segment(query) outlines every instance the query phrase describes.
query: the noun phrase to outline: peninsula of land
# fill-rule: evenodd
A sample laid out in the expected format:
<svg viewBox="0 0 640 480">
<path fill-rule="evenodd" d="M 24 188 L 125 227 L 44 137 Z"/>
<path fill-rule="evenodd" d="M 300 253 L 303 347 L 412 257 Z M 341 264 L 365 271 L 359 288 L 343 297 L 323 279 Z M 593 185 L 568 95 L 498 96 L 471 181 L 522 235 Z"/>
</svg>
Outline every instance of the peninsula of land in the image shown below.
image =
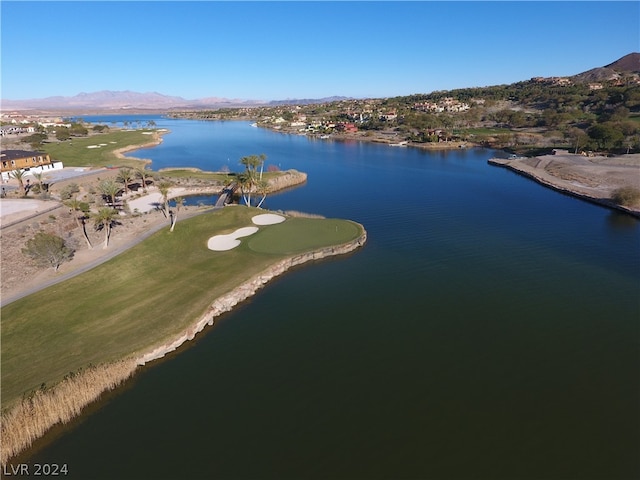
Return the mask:
<svg viewBox="0 0 640 480">
<path fill-rule="evenodd" d="M 553 154 L 527 158 L 512 156 L 508 158 L 493 158 L 488 161 L 491 165 L 501 166 L 532 179 L 540 184 L 560 192 L 630 214 L 640 218 L 640 154 L 631 154 L 616 156 L 591 156 L 572 154 L 565 150 L 556 150 Z M 626 201 L 617 197 L 622 192 L 630 192 L 630 196 Z"/>
<path fill-rule="evenodd" d="M 84 235 L 93 248 L 81 248 L 85 239 L 77 219 L 80 213 L 61 201 L 68 189 L 85 202 L 92 198 L 98 182 L 115 182 L 120 171 L 113 163 L 138 161 L 118 154 L 162 141 L 159 133 L 145 136 L 151 141 L 140 143 L 140 132 L 127 138 L 135 144 L 122 146 L 122 135 L 118 136 L 118 149 L 99 159 L 99 165 L 67 167 L 61 178 L 48 184 L 47 200 L 13 196 L 0 200 L 2 208 L 2 412 L 0 464 L 4 465 L 52 427 L 79 415 L 84 407 L 131 376 L 137 368 L 174 350 L 236 305 L 251 296 L 273 278 L 298 265 L 354 251 L 366 243 L 365 227 L 355 222 L 296 212 L 271 212 L 245 205 L 172 207 L 171 212 L 163 207 L 171 199 L 197 194 L 221 195 L 235 174 L 206 172 L 191 168 L 160 171 L 152 181 L 141 179 L 138 190 L 119 194 L 120 204 L 128 206 L 114 221 L 114 232 L 107 248 L 101 248 L 101 233 L 87 228 Z M 27 238 L 42 230 L 76 237 L 74 258 L 58 269 L 42 270 L 26 263 L 20 249 Z M 264 172 L 265 183 L 261 188 L 265 194 L 302 184 L 308 179 L 304 172 L 290 171 Z M 251 232 L 223 249 L 208 248 L 212 237 L 226 237 L 247 229 Z M 92 144 L 116 145 L 97 141 L 96 137 L 79 142 L 69 151 L 76 162 Z"/>
<path fill-rule="evenodd" d="M 171 233 L 167 224 L 144 241 L 86 272 L 50 286 L 36 294 L 16 300 L 3 307 L 2 395 L 3 407 L 2 436 L 2 464 L 28 446 L 56 423 L 68 421 L 107 389 L 113 388 L 130 376 L 136 368 L 175 349 L 213 323 L 215 318 L 249 297 L 271 280 L 294 266 L 331 256 L 347 254 L 366 243 L 366 232 L 362 225 L 345 220 L 301 217 L 278 212 L 279 223 L 265 224 L 251 220 L 265 211 L 243 206 L 230 206 L 182 220 Z M 211 237 L 244 228 L 253 224 L 252 234 L 234 248 L 224 251 L 212 251 L 206 244 Z M 46 296 L 47 302 L 40 301 L 40 296 Z"/>
</svg>

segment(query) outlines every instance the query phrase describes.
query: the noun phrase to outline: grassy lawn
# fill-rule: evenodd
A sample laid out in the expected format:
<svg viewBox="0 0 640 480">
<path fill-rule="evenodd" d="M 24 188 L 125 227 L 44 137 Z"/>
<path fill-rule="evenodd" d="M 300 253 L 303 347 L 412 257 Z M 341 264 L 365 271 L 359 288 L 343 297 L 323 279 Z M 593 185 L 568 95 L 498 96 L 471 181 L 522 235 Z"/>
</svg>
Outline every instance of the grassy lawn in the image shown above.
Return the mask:
<svg viewBox="0 0 640 480">
<path fill-rule="evenodd" d="M 144 165 L 138 160 L 129 160 L 116 157 L 114 150 L 130 146 L 147 144 L 154 140 L 154 136 L 148 134 L 150 130 L 136 130 L 134 131 L 116 131 L 83 137 L 74 137 L 68 141 L 56 143 L 45 143 L 42 148 L 53 160 L 62 161 L 65 167 L 106 166 L 125 166 L 134 167 Z M 99 144 L 106 144 L 97 148 L 87 148 Z"/>
<path fill-rule="evenodd" d="M 260 231 L 250 237 L 244 238 L 240 246 L 230 251 L 216 252 L 207 249 L 207 241 L 212 235 L 229 233 L 240 227 L 251 226 L 251 217 L 265 211 L 243 207 L 231 207 L 178 222 L 173 233 L 163 230 L 124 253 L 88 272 L 3 307 L 1 323 L 2 335 L 2 407 L 6 406 L 44 383 L 52 386 L 65 375 L 91 364 L 95 365 L 143 352 L 183 330 L 201 316 L 213 300 L 282 258 L 333 244 L 340 244 L 355 239 L 362 233 L 360 227 L 352 222 L 332 219 L 313 219 L 291 218 L 280 224 L 260 227 Z"/>
</svg>

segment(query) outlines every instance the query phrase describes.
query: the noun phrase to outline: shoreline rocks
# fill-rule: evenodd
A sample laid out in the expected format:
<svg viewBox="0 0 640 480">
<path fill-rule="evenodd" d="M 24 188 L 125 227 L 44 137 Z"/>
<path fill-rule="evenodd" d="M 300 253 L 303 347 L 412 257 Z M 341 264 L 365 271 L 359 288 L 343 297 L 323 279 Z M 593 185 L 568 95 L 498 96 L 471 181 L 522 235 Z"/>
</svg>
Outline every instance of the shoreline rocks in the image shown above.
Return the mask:
<svg viewBox="0 0 640 480">
<path fill-rule="evenodd" d="M 272 279 L 281 275 L 293 267 L 312 261 L 352 252 L 366 243 L 367 233 L 361 225 L 363 232 L 356 240 L 337 246 L 327 247 L 302 254 L 292 256 L 280 261 L 236 287 L 230 292 L 214 300 L 207 310 L 198 321 L 172 340 L 138 357 L 135 362 L 141 366 L 149 362 L 163 357 L 167 354 L 174 351 L 186 342 L 194 339 L 207 325 L 211 326 L 215 323 L 215 318 L 233 309 L 233 307 L 252 296 Z"/>
<path fill-rule="evenodd" d="M 134 374 L 138 367 L 163 357 L 191 340 L 206 327 L 214 324 L 215 318 L 231 310 L 237 305 L 253 295 L 271 280 L 283 274 L 293 267 L 312 261 L 352 252 L 366 243 L 367 233 L 363 226 L 358 224 L 362 231 L 361 235 L 354 240 L 340 245 L 326 247 L 283 259 L 239 285 L 226 294 L 215 299 L 199 319 L 178 335 L 138 356 L 132 355 L 109 364 L 79 372 L 71 377 L 43 392 L 38 392 L 2 413 L 2 425 L 3 441 L 0 456 L 0 465 L 4 466 L 10 460 L 24 451 L 56 425 L 66 423 L 82 413 L 83 408 L 99 399 L 104 392 L 115 388 Z M 15 429 L 17 425 L 29 432 L 29 436 L 7 435 L 9 429 Z M 65 392 L 73 391 L 73 396 L 65 400 Z M 48 405 L 58 405 L 53 409 Z M 67 387 L 71 381 L 73 387 Z M 79 402 L 75 398 L 83 398 Z"/>
</svg>

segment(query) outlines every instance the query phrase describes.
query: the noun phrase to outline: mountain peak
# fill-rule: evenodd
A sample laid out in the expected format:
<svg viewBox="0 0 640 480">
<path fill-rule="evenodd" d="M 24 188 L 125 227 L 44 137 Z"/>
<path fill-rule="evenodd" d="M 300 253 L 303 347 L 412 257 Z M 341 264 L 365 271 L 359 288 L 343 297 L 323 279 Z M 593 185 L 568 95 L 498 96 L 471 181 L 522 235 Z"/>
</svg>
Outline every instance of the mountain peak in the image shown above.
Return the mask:
<svg viewBox="0 0 640 480">
<path fill-rule="evenodd" d="M 590 82 L 615 81 L 627 76 L 637 76 L 640 71 L 640 53 L 631 53 L 603 67 L 597 67 L 573 76 L 573 79 L 580 82 Z"/>
<path fill-rule="evenodd" d="M 604 67 L 623 72 L 640 72 L 640 53 L 634 52 L 627 55 Z"/>
</svg>

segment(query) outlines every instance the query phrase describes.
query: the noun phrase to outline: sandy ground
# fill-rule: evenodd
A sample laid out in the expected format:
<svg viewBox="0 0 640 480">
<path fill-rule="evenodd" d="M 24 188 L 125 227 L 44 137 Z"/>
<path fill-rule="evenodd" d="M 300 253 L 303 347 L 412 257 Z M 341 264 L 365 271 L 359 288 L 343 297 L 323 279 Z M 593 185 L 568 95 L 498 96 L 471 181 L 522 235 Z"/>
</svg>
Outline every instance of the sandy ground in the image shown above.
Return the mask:
<svg viewBox="0 0 640 480">
<path fill-rule="evenodd" d="M 22 219 L 26 217 L 45 212 L 59 207 L 61 202 L 53 201 L 48 201 L 33 199 L 9 199 L 5 198 L 0 200 L 0 225 L 5 225 Z"/>
<path fill-rule="evenodd" d="M 491 163 L 502 165 L 534 178 L 541 183 L 564 192 L 596 201 L 611 206 L 611 198 L 615 190 L 622 187 L 632 187 L 640 190 L 640 154 L 633 154 L 610 157 L 599 156 L 591 157 L 560 151 L 554 155 L 547 155 L 538 157 L 509 159 L 490 159 Z M 640 205 L 635 205 L 628 210 L 640 214 Z"/>
<path fill-rule="evenodd" d="M 250 236 L 260 229 L 257 227 L 242 227 L 229 234 L 212 236 L 208 241 L 207 245 L 210 250 L 217 251 L 225 251 L 230 250 L 240 245 L 241 242 L 239 238 Z"/>
<path fill-rule="evenodd" d="M 163 198 L 161 193 L 156 189 L 151 188 L 147 194 L 138 198 L 130 199 L 127 200 L 128 205 L 131 212 L 147 213 L 156 209 L 163 204 Z M 168 197 L 169 199 L 174 198 L 183 194 L 188 190 L 182 187 L 169 188 Z"/>
<path fill-rule="evenodd" d="M 257 225 L 268 225 L 277 224 L 285 221 L 287 219 L 281 215 L 273 214 L 263 214 L 252 217 L 252 222 Z"/>
</svg>

